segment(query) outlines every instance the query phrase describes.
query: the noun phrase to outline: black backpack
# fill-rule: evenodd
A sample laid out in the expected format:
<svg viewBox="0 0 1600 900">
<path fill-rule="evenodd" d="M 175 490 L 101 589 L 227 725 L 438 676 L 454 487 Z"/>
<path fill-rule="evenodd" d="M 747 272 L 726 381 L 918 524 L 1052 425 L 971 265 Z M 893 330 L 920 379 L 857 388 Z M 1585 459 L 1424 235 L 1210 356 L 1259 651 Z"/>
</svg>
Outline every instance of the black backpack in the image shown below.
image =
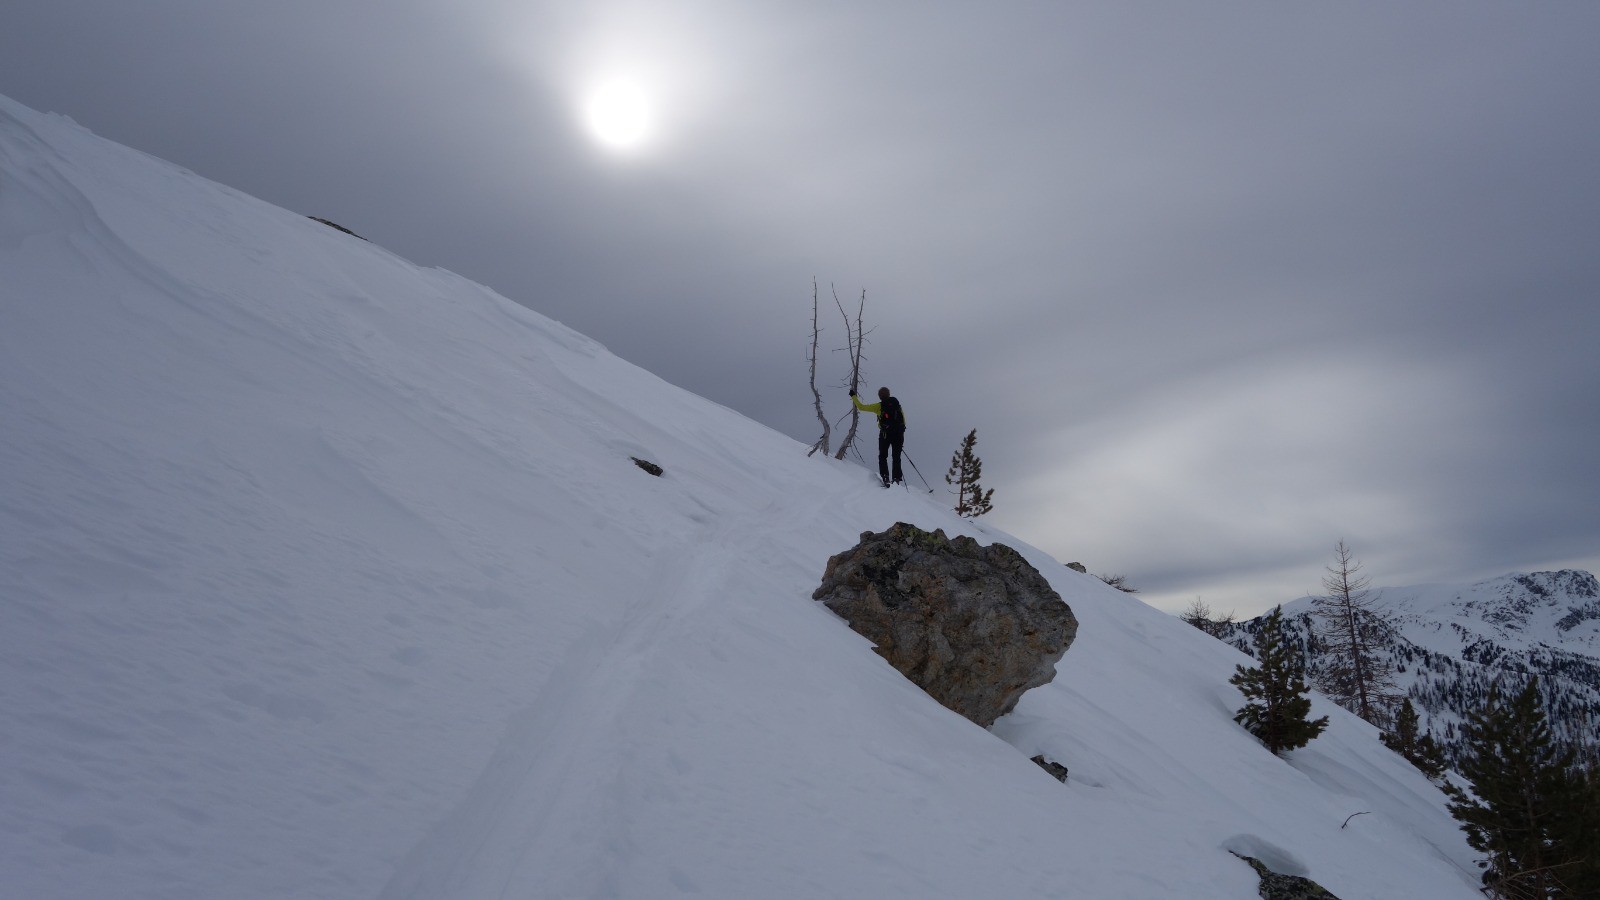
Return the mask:
<svg viewBox="0 0 1600 900">
<path fill-rule="evenodd" d="M 892 434 L 902 434 L 905 430 L 905 419 L 898 399 L 891 397 L 882 401 L 880 415 L 880 427 L 886 432 Z"/>
</svg>

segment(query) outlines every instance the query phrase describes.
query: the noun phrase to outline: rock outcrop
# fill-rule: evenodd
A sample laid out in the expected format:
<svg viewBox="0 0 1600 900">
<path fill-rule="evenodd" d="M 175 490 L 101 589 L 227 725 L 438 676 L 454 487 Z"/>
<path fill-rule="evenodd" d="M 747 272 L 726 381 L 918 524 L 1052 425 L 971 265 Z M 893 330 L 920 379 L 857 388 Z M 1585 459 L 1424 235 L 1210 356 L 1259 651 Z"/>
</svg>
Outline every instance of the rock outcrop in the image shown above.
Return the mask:
<svg viewBox="0 0 1600 900">
<path fill-rule="evenodd" d="M 1258 895 L 1265 900 L 1339 900 L 1339 898 L 1315 882 L 1305 877 L 1281 874 L 1274 872 L 1258 859 L 1235 852 L 1234 855 L 1251 865 L 1259 875 Z"/>
<path fill-rule="evenodd" d="M 1013 549 L 1001 544 L 982 546 L 969 537 L 947 538 L 942 531 L 927 532 L 905 523 L 897 523 L 884 533 L 863 533 L 858 546 L 829 559 L 821 586 L 812 594 L 874 644 L 878 654 L 942 704 L 985 728 L 1015 707 L 1023 692 L 1053 680 L 1056 664 L 1077 635 L 1077 618 L 1041 574 Z"/>
</svg>

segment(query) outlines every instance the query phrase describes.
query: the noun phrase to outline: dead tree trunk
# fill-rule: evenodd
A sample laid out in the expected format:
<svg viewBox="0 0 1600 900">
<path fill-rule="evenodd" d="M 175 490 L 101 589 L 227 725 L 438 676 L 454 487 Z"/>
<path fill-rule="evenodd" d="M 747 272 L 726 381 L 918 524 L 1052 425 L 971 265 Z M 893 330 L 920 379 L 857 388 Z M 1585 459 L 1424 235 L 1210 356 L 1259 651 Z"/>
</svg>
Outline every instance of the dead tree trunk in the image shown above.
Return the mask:
<svg viewBox="0 0 1600 900">
<path fill-rule="evenodd" d="M 851 368 L 848 383 L 849 390 L 853 394 L 859 391 L 861 376 L 862 351 L 865 333 L 862 326 L 865 298 L 865 289 L 862 293 L 857 315 L 853 324 L 834 290 L 834 299 L 845 321 L 847 332 L 847 350 L 850 356 Z M 835 459 L 843 459 L 853 444 L 859 426 L 860 412 L 852 405 L 849 428 L 835 455 Z"/>
<path fill-rule="evenodd" d="M 815 411 L 822 428 L 821 436 L 811 447 L 807 455 L 809 457 L 820 450 L 826 457 L 830 451 L 830 442 L 831 428 L 823 410 L 822 400 L 816 384 L 817 358 L 820 330 L 818 324 L 818 303 L 817 284 L 814 277 L 813 284 L 813 331 L 809 357 L 810 371 L 810 387 L 814 397 Z"/>
</svg>

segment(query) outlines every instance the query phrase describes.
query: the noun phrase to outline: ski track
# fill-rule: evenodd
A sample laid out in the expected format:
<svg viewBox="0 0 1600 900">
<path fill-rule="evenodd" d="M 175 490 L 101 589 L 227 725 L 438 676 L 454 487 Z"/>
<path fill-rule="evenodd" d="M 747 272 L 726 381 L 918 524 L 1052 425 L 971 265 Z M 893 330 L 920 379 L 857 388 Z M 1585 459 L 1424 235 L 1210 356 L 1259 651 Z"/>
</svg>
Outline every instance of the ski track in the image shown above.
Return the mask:
<svg viewBox="0 0 1600 900">
<path fill-rule="evenodd" d="M 676 660 L 717 652 L 697 638 L 698 615 L 727 591 L 737 568 L 785 543 L 774 521 L 796 530 L 810 527 L 831 498 L 815 496 L 775 501 L 758 512 L 725 518 L 688 536 L 679 547 L 661 552 L 648 579 L 650 589 L 636 598 L 616 622 L 595 626 L 570 646 L 527 711 L 519 714 L 487 767 L 457 809 L 414 850 L 381 895 L 382 900 L 421 900 L 425 898 L 519 896 L 518 885 L 543 882 L 550 897 L 618 897 L 623 891 L 616 879 L 635 849 L 630 843 L 627 792 L 638 789 L 629 773 L 639 769 L 684 769 L 687 760 L 632 733 L 651 717 L 650 696 L 673 690 L 660 682 Z M 510 854 L 492 842 L 509 843 L 524 850 Z M 574 870 L 572 859 L 590 860 Z M 559 871 L 564 880 L 548 880 Z"/>
</svg>

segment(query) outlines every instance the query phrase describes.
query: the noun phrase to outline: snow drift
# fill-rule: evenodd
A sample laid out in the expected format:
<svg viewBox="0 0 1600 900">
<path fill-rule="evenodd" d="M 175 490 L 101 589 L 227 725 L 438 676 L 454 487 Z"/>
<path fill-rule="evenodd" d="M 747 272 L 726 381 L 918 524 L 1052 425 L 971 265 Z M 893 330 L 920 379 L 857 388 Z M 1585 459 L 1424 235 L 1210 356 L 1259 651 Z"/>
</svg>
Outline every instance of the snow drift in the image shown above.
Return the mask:
<svg viewBox="0 0 1600 900">
<path fill-rule="evenodd" d="M 1184 624 L 922 496 L 877 490 L 859 467 L 804 456 L 804 446 L 623 362 L 583 336 L 449 272 L 417 268 L 388 251 L 0 99 L 0 759 L 0 895 L 33 898 L 401 898 L 1252 897 L 1257 876 L 1229 848 L 1314 879 L 1342 897 L 1473 898 L 1471 855 L 1434 788 L 1338 708 L 1327 734 L 1286 761 L 1268 754 L 1230 719 L 1241 699 L 1225 680 L 1244 656 Z M 1081 621 L 1058 675 L 987 732 L 940 706 L 900 676 L 811 595 L 829 555 L 898 520 L 1014 546 L 1047 576 Z M 1041 751 L 1072 769 L 1064 787 L 1027 759 Z M 665 468 L 654 478 L 632 465 L 635 455 Z"/>
</svg>

